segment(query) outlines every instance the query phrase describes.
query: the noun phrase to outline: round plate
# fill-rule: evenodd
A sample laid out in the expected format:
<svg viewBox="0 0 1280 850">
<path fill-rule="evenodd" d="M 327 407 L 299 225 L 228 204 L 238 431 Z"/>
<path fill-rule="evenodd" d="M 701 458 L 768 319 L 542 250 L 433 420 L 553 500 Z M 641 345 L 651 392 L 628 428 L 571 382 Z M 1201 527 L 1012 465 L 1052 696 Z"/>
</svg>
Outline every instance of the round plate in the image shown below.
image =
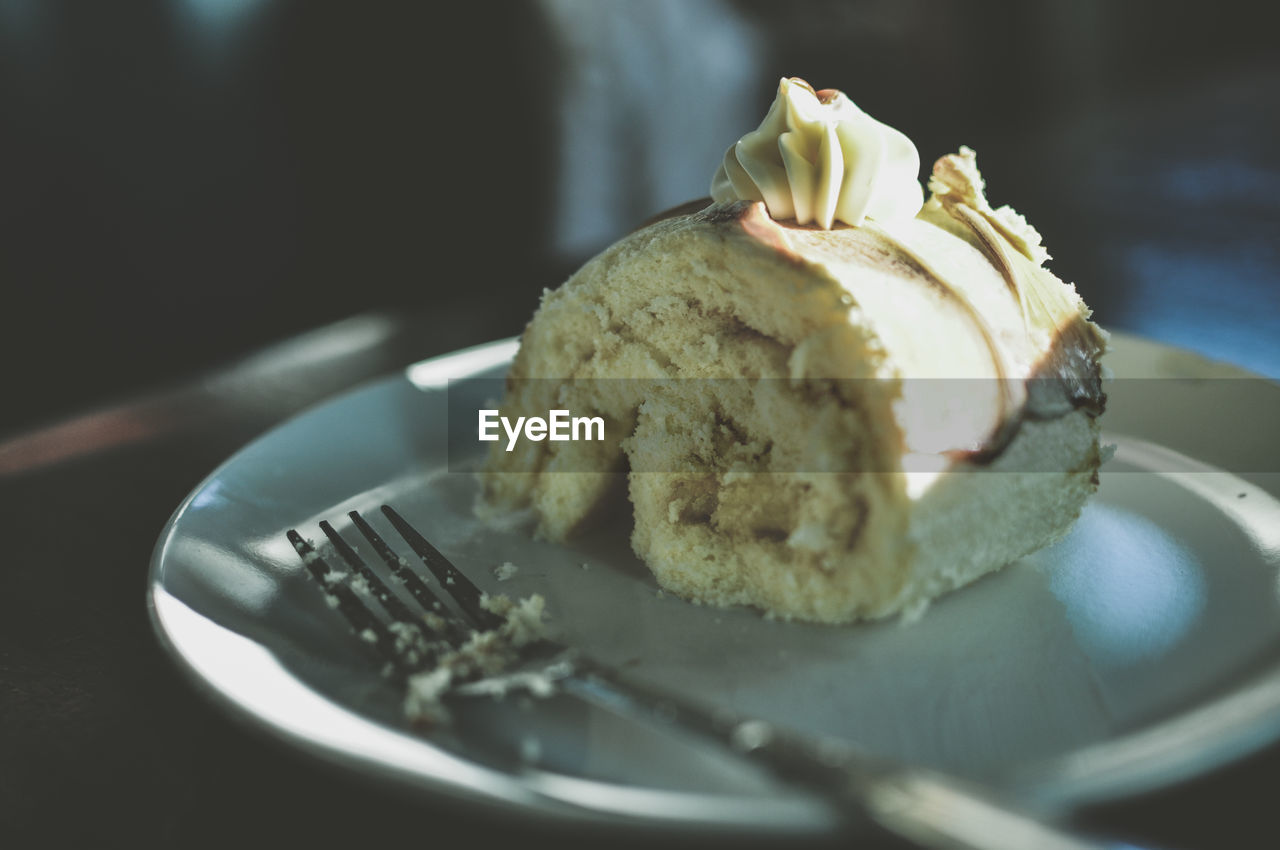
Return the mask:
<svg viewBox="0 0 1280 850">
<path fill-rule="evenodd" d="M 806 732 L 847 738 L 873 753 L 977 780 L 1042 813 L 1150 789 L 1234 757 L 1280 736 L 1280 450 L 1272 438 L 1280 418 L 1280 390 L 1269 382 L 1164 346 L 1115 334 L 1105 437 L 1117 450 L 1102 472 L 1100 489 L 1066 540 L 936 602 L 919 622 L 831 627 L 769 620 L 748 609 L 706 609 L 663 594 L 629 549 L 625 516 L 566 547 L 532 540 L 525 528 L 493 529 L 474 519 L 475 476 L 447 463 L 447 399 L 470 381 L 486 386 L 503 373 L 517 345 L 510 340 L 437 358 L 323 404 L 267 434 L 216 469 L 178 508 L 154 551 L 148 599 L 161 640 L 183 669 L 232 711 L 309 752 L 376 774 L 539 815 L 810 833 L 832 829 L 836 815 L 811 797 L 783 789 L 739 757 L 562 698 L 470 701 L 447 733 L 416 735 L 404 718 L 401 693 L 387 680 L 309 578 L 285 534 L 292 528 L 316 539 L 321 519 L 345 531 L 347 511 L 360 510 L 392 541 L 377 508 L 389 502 L 487 592 L 544 596 L 554 625 L 567 642 L 646 680 L 706 702 Z M 493 571 L 506 561 L 519 567 L 514 577 L 500 583 Z"/>
</svg>

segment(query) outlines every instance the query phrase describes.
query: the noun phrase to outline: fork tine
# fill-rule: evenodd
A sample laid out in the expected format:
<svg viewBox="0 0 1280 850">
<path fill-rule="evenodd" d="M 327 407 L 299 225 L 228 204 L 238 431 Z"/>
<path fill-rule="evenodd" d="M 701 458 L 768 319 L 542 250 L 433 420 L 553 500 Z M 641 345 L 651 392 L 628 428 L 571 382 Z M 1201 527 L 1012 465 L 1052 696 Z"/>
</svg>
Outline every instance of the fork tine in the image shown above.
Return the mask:
<svg viewBox="0 0 1280 850">
<path fill-rule="evenodd" d="M 442 554 L 388 505 L 383 505 L 381 509 L 396 530 L 423 561 L 445 590 L 457 603 L 460 609 L 480 628 L 493 629 L 503 624 L 503 618 L 481 607 L 480 601 L 481 595 L 477 588 Z"/>
<path fill-rule="evenodd" d="M 359 574 L 367 583 L 371 593 L 394 620 L 405 622 L 416 622 L 417 618 L 404 602 L 394 595 L 381 579 L 366 565 L 364 561 L 327 521 L 320 521 L 320 527 L 349 566 Z"/>
<path fill-rule="evenodd" d="M 406 587 L 414 598 L 426 612 L 438 616 L 444 625 L 446 636 L 456 641 L 466 638 L 464 625 L 447 609 L 437 596 L 422 580 L 418 575 L 408 568 L 408 562 L 394 552 L 384 540 L 357 511 L 351 511 L 348 515 L 356 527 L 369 542 L 391 571 Z"/>
<path fill-rule="evenodd" d="M 404 663 L 396 649 L 396 639 L 383 624 L 345 584 L 328 581 L 332 568 L 296 530 L 289 530 L 287 537 L 300 557 L 305 567 L 326 595 L 337 600 L 337 608 L 355 634 L 364 640 L 366 634 L 374 634 L 373 645 L 379 655 L 393 666 L 394 670 L 401 674 L 405 672 Z"/>
</svg>

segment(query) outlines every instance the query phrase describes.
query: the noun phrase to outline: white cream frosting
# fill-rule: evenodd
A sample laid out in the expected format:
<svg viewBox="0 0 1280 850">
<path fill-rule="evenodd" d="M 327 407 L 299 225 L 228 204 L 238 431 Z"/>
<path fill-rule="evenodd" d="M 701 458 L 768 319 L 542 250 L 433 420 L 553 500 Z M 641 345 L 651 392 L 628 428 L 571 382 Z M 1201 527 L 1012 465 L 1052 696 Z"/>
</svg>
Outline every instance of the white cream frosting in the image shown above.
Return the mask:
<svg viewBox="0 0 1280 850">
<path fill-rule="evenodd" d="M 924 197 L 918 179 L 920 160 L 915 146 L 904 134 L 870 117 L 838 90 L 816 91 L 800 78 L 781 79 L 777 96 L 759 128 L 747 134 L 729 148 L 711 183 L 711 198 L 718 203 L 740 200 L 763 201 L 774 220 L 794 219 L 800 224 L 813 224 L 829 230 L 837 220 L 856 227 L 866 218 L 882 221 L 915 217 L 921 208 Z"/>
</svg>

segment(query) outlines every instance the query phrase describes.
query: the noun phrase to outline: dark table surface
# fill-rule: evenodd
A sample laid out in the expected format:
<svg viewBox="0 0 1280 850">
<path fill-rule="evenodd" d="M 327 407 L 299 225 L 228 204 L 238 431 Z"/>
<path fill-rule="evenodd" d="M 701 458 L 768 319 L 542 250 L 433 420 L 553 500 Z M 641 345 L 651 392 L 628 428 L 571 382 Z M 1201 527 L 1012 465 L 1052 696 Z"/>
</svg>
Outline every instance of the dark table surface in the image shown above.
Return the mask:
<svg viewBox="0 0 1280 850">
<path fill-rule="evenodd" d="M 198 381 L 64 422 L 0 445 L 0 501 L 5 519 L 5 581 L 0 606 L 0 829 L 5 846 L 95 846 L 110 837 L 137 846 L 233 846 L 270 840 L 320 846 L 393 846 L 416 839 L 489 846 L 515 839 L 535 838 L 582 846 L 602 839 L 638 846 L 649 839 L 624 833 L 604 836 L 503 819 L 346 773 L 237 724 L 195 692 L 160 649 L 143 605 L 147 565 L 158 534 L 175 506 L 214 466 L 247 441 L 295 411 L 344 388 L 436 351 L 422 330 L 429 318 L 367 315 L 312 332 Z M 1275 846 L 1274 789 L 1280 781 L 1280 747 L 1273 747 L 1216 772 L 1149 796 L 1081 811 L 1076 825 L 1143 844 L 1193 848 Z"/>
</svg>

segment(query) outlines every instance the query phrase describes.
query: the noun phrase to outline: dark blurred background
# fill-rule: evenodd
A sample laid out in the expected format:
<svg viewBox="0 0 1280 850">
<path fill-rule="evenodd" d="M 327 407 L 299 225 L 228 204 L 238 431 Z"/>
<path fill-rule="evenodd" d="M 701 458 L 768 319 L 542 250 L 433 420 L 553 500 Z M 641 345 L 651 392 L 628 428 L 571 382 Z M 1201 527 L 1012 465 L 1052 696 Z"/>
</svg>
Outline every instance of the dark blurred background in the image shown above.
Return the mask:
<svg viewBox="0 0 1280 850">
<path fill-rule="evenodd" d="M 1103 323 L 1197 349 L 1273 376 L 1280 375 L 1280 56 L 1265 4 L 1073 0 L 973 3 L 891 0 L 839 2 L 553 0 L 439 4 L 264 0 L 159 0 L 101 3 L 70 0 L 0 0 L 0 355 L 5 377 L 0 436 L 187 377 L 300 330 L 379 307 L 426 314 L 423 354 L 519 332 L 543 286 L 554 286 L 582 260 L 658 210 L 703 194 L 723 148 L 761 119 L 782 74 L 845 90 L 862 108 L 913 137 L 926 164 L 965 143 L 977 149 L 994 203 L 1011 203 L 1043 231 L 1058 274 L 1077 283 Z"/>
</svg>

